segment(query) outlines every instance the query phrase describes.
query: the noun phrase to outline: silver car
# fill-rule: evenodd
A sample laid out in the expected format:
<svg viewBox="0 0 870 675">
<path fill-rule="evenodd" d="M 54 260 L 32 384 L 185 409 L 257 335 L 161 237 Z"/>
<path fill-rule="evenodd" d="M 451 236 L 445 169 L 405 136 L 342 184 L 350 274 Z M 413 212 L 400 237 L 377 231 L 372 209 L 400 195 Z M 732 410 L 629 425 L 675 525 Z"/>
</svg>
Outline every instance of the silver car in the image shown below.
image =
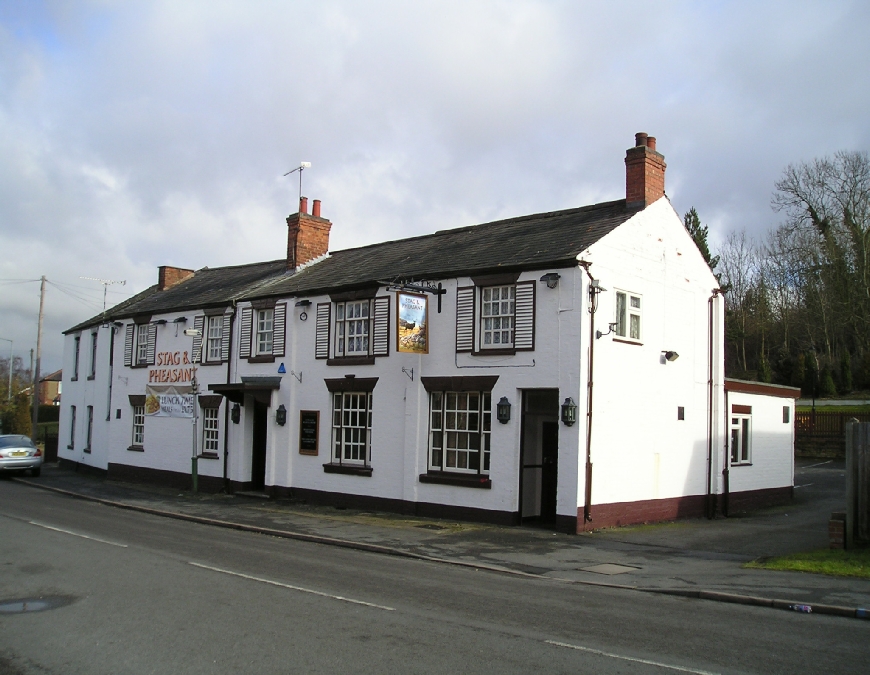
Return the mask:
<svg viewBox="0 0 870 675">
<path fill-rule="evenodd" d="M 0 435 L 0 472 L 30 470 L 32 476 L 39 476 L 43 462 L 43 453 L 35 446 L 30 438 L 24 435 Z"/>
</svg>

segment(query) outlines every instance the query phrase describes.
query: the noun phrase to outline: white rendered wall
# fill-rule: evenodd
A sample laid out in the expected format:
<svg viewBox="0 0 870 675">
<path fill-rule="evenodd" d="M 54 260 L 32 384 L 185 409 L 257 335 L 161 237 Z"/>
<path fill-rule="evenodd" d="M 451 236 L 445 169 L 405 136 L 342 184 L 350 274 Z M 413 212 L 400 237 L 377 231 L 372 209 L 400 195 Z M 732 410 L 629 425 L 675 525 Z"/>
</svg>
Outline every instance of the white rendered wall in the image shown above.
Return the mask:
<svg viewBox="0 0 870 675">
<path fill-rule="evenodd" d="M 738 392 L 728 392 L 728 406 L 737 405 L 751 406 L 751 435 L 750 448 L 751 452 L 749 464 L 731 464 L 729 474 L 729 488 L 732 493 L 779 487 L 788 487 L 793 485 L 794 468 L 794 399 Z M 789 408 L 787 424 L 783 422 L 783 407 Z"/>
<path fill-rule="evenodd" d="M 580 259 L 591 263 L 590 273 L 607 291 L 600 294 L 595 327 L 606 334 L 609 322 L 615 321 L 616 290 L 642 295 L 642 331 L 640 344 L 626 344 L 612 333 L 595 342 L 592 449 L 592 504 L 600 504 L 672 498 L 706 493 L 708 438 L 708 397 L 709 299 L 718 284 L 668 200 L 664 197 L 594 244 Z M 723 334 L 718 300 L 714 301 L 715 407 L 721 409 L 722 373 L 720 365 Z M 664 351 L 677 351 L 679 358 L 671 363 L 664 360 Z M 685 421 L 678 420 L 678 406 L 685 409 Z M 715 429 L 717 453 L 722 443 Z M 579 413 L 585 413 L 585 390 Z M 582 487 L 577 504 L 583 506 Z"/>
</svg>

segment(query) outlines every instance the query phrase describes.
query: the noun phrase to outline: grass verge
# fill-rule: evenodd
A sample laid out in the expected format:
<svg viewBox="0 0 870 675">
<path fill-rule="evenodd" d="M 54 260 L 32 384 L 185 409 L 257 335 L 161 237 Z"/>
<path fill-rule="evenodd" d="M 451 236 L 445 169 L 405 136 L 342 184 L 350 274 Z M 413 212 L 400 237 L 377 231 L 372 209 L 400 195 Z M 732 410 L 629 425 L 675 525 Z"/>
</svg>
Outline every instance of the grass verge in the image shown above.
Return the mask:
<svg viewBox="0 0 870 675">
<path fill-rule="evenodd" d="M 788 555 L 779 557 L 763 558 L 744 564 L 748 568 L 794 571 L 845 577 L 852 577 L 870 579 L 870 547 L 850 550 L 838 550 L 824 549 Z"/>
</svg>

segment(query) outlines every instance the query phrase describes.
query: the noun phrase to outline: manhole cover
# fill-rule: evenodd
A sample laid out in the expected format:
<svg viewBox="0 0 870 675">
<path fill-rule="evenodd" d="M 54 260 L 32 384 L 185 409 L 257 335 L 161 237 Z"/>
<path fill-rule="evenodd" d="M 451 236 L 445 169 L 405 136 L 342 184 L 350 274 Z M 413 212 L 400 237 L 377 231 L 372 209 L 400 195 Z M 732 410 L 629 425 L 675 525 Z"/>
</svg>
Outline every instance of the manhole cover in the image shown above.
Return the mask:
<svg viewBox="0 0 870 675">
<path fill-rule="evenodd" d="M 637 571 L 639 568 L 616 564 L 606 563 L 583 568 L 580 570 L 590 572 L 607 575 L 615 575 Z"/>
<path fill-rule="evenodd" d="M 46 596 L 48 597 L 16 599 L 4 601 L 0 601 L 0 614 L 14 614 L 43 611 L 60 607 L 71 603 L 73 598 L 62 596 Z"/>
</svg>

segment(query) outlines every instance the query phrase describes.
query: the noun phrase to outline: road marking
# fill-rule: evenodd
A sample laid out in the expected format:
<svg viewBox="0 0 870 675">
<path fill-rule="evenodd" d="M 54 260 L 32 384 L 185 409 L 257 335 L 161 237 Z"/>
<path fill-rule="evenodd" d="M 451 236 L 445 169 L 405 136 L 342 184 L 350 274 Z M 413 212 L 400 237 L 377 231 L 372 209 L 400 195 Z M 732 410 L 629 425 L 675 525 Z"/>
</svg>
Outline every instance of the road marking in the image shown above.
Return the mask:
<svg viewBox="0 0 870 675">
<path fill-rule="evenodd" d="M 590 648 L 549 640 L 545 640 L 547 644 L 568 648 L 617 659 L 659 667 L 672 670 L 700 675 L 719 675 L 708 671 L 699 670 L 666 664 L 649 660 L 630 657 L 606 652 Z"/>
<path fill-rule="evenodd" d="M 811 483 L 812 484 L 796 485 L 794 487 L 795 489 L 815 485 Z"/>
<path fill-rule="evenodd" d="M 188 562 L 193 566 L 242 578 L 307 593 L 342 601 L 389 611 L 395 611 L 395 608 L 375 604 L 342 596 L 334 595 L 314 590 L 296 586 L 232 571 L 192 562 Z"/>
<path fill-rule="evenodd" d="M 105 540 L 90 536 L 55 527 L 43 524 L 33 521 L 29 521 L 30 524 L 50 530 L 67 534 L 114 546 L 126 548 L 128 547 L 127 545 Z"/>
<path fill-rule="evenodd" d="M 803 469 L 813 468 L 827 464 L 831 463 L 832 461 L 833 460 L 829 460 L 824 462 L 811 465 L 804 467 L 800 467 Z"/>
</svg>

